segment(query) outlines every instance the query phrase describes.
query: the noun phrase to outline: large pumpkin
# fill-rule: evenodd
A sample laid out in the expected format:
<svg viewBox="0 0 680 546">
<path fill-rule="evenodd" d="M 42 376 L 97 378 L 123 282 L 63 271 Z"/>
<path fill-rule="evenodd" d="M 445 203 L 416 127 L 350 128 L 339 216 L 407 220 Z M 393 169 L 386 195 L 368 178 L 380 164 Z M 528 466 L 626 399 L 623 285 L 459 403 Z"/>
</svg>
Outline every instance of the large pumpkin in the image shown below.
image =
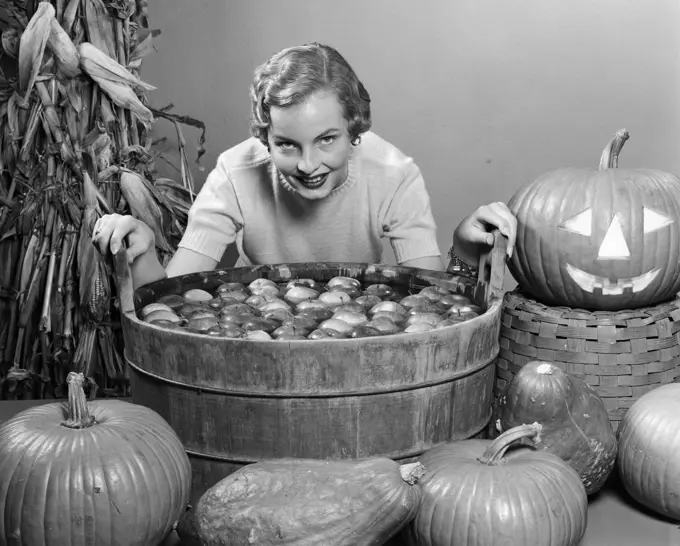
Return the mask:
<svg viewBox="0 0 680 546">
<path fill-rule="evenodd" d="M 509 267 L 513 276 L 523 290 L 545 304 L 604 310 L 618 310 L 655 304 L 673 297 L 680 289 L 680 179 L 670 174 L 654 169 L 618 169 L 618 154 L 629 133 L 621 129 L 604 150 L 598 170 L 566 168 L 549 172 L 521 188 L 507 204 L 518 220 L 517 242 Z"/>
<path fill-rule="evenodd" d="M 619 447 L 617 466 L 620 478 L 627 492 L 641 504 L 658 513 L 674 520 L 680 521 L 680 434 L 680 384 L 672 383 L 655 388 L 640 397 L 625 414 L 617 432 Z"/>
<path fill-rule="evenodd" d="M 522 424 L 537 422 L 542 425 L 542 432 L 534 448 L 552 453 L 569 463 L 580 476 L 589 495 L 595 493 L 602 487 L 613 470 L 617 452 L 617 441 L 604 403 L 595 391 L 581 378 L 565 372 L 551 362 L 533 361 L 524 365 L 516 374 L 499 400 L 497 425 L 499 433 Z"/>
<path fill-rule="evenodd" d="M 144 407 L 117 400 L 86 402 L 82 374 L 70 373 L 67 379 L 69 386 L 68 403 L 52 403 L 24 410 L 0 426 L 0 544 L 10 546 L 73 546 L 78 545 L 107 546 L 115 545 L 148 546 L 159 544 L 172 529 L 187 505 L 191 481 L 190 463 L 179 439 L 167 423 L 156 413 Z"/>
<path fill-rule="evenodd" d="M 539 546 L 576 546 L 582 541 L 587 525 L 587 496 L 579 475 L 561 459 L 553 454 L 522 447 L 507 453 L 508 449 L 524 438 L 536 438 L 542 428 L 539 423 L 516 426 L 493 441 L 472 439 L 443 444 L 424 453 L 420 460 L 426 470 L 419 482 L 422 490 L 422 500 L 418 513 L 399 538 L 410 546 L 502 546 L 506 545 Z"/>
</svg>

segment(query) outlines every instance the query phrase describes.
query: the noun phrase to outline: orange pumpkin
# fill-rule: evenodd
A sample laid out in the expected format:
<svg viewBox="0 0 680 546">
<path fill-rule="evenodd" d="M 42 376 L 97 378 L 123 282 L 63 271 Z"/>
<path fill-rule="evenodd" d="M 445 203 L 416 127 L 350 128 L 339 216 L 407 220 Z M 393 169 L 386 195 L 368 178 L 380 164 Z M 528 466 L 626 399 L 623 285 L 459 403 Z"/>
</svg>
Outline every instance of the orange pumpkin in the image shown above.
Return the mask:
<svg viewBox="0 0 680 546">
<path fill-rule="evenodd" d="M 618 473 L 627 492 L 638 502 L 657 513 L 663 515 L 676 521 L 680 520 L 680 459 L 677 455 L 680 451 L 680 383 L 671 383 L 656 388 L 646 393 L 637 400 L 626 413 L 617 432 L 619 447 L 617 462 Z"/>
<path fill-rule="evenodd" d="M 493 441 L 473 439 L 454 442 L 432 448 L 419 459 L 426 471 L 419 481 L 422 491 L 422 500 L 417 515 L 399 538 L 411 546 L 490 546 L 501 545 L 546 546 L 575 546 L 581 542 L 587 526 L 587 496 L 581 480 L 577 473 L 560 458 L 550 453 L 521 446 L 506 456 L 506 451 L 523 438 L 536 438 L 542 428 L 539 423 L 517 426 L 504 433 Z"/>
<path fill-rule="evenodd" d="M 188 502 L 191 482 L 191 467 L 180 440 L 168 424 L 158 414 L 147 408 L 118 400 L 87 401 L 83 389 L 83 374 L 70 373 L 67 379 L 69 390 L 67 403 L 52 403 L 27 409 L 0 426 L 0 544 L 11 546 L 39 545 L 43 546 L 106 545 L 147 546 L 161 543 L 184 511 Z"/>
<path fill-rule="evenodd" d="M 508 265 L 511 273 L 522 289 L 544 304 L 603 310 L 618 310 L 656 304 L 671 298 L 680 290 L 680 194 L 680 180 L 674 175 L 656 169 L 618 169 L 618 154 L 629 133 L 622 129 L 603 151 L 599 169 L 565 168 L 546 173 L 517 191 L 508 204 L 518 221 L 517 240 L 513 256 Z"/>
</svg>

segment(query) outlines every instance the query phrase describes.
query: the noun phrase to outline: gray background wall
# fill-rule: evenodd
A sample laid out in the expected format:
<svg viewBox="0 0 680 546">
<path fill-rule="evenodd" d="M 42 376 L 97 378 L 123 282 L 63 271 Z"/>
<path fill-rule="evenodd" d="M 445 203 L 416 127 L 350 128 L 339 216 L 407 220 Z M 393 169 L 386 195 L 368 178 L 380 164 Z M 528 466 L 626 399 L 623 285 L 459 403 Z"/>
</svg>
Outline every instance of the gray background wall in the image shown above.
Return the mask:
<svg viewBox="0 0 680 546">
<path fill-rule="evenodd" d="M 220 152 L 248 137 L 248 89 L 254 68 L 282 47 L 318 40 L 335 46 L 354 67 L 371 94 L 375 131 L 414 158 L 423 172 L 431 196 L 441 252 L 447 252 L 456 223 L 479 205 L 495 200 L 507 200 L 518 187 L 544 171 L 563 166 L 597 166 L 602 149 L 618 128 L 628 128 L 631 136 L 621 156 L 620 167 L 655 167 L 680 175 L 680 3 L 676 0 L 441 0 L 148 0 L 152 27 L 163 31 L 142 69 L 142 78 L 159 88 L 148 96 L 155 107 L 173 103 L 175 111 L 206 121 L 208 140 L 203 172 L 194 170 L 199 188 Z M 159 120 L 155 132 L 174 141 L 174 127 Z M 192 160 L 197 131 L 186 130 Z M 231 251 L 222 263 L 229 265 L 235 257 Z M 394 261 L 390 250 L 385 260 Z"/>
</svg>

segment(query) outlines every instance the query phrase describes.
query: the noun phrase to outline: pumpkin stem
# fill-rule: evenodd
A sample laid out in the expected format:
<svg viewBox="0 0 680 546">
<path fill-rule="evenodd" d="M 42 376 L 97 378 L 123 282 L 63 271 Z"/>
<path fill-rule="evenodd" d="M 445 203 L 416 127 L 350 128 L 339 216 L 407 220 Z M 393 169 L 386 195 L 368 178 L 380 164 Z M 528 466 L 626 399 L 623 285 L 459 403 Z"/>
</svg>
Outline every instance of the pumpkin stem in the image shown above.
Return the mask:
<svg viewBox="0 0 680 546">
<path fill-rule="evenodd" d="M 534 443 L 538 443 L 542 425 L 535 421 L 533 424 L 523 424 L 508 430 L 495 439 L 478 460 L 480 463 L 491 466 L 499 464 L 502 462 L 506 451 L 512 444 L 524 438 L 533 437 Z"/>
<path fill-rule="evenodd" d="M 598 170 L 603 170 L 609 168 L 618 168 L 618 156 L 624 144 L 629 137 L 629 133 L 626 129 L 622 129 L 617 131 L 613 139 L 607 145 L 602 153 Z"/>
<path fill-rule="evenodd" d="M 73 429 L 80 429 L 89 427 L 95 424 L 95 418 L 90 415 L 84 390 L 83 385 L 85 379 L 83 373 L 70 372 L 67 377 L 68 391 L 68 406 L 67 419 L 61 423 L 62 426 Z"/>
<path fill-rule="evenodd" d="M 423 465 L 419 462 L 405 464 L 400 466 L 399 470 L 400 470 L 401 477 L 404 481 L 410 485 L 416 484 L 420 478 L 424 475 L 425 469 Z"/>
</svg>

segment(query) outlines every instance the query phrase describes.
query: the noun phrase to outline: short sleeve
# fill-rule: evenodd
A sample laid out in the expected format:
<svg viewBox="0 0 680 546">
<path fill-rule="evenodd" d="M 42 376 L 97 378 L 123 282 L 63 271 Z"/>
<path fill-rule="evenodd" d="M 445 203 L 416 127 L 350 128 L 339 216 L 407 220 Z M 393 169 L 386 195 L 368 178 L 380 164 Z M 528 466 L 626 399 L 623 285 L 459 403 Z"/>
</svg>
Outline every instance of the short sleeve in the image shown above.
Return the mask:
<svg viewBox="0 0 680 546">
<path fill-rule="evenodd" d="M 243 226 L 243 220 L 237 197 L 229 173 L 229 169 L 223 154 L 218 160 L 216 167 L 210 173 L 189 211 L 187 228 L 178 246 L 184 248 L 189 249 L 219 261 L 222 257 L 228 245 L 235 241 L 237 233 Z"/>
<path fill-rule="evenodd" d="M 383 222 L 383 230 L 390 240 L 397 262 L 401 263 L 409 260 L 440 255 L 436 237 L 436 227 L 431 209 L 429 196 L 420 169 L 410 159 L 406 165 L 404 178 L 398 185 L 387 207 Z"/>
</svg>

